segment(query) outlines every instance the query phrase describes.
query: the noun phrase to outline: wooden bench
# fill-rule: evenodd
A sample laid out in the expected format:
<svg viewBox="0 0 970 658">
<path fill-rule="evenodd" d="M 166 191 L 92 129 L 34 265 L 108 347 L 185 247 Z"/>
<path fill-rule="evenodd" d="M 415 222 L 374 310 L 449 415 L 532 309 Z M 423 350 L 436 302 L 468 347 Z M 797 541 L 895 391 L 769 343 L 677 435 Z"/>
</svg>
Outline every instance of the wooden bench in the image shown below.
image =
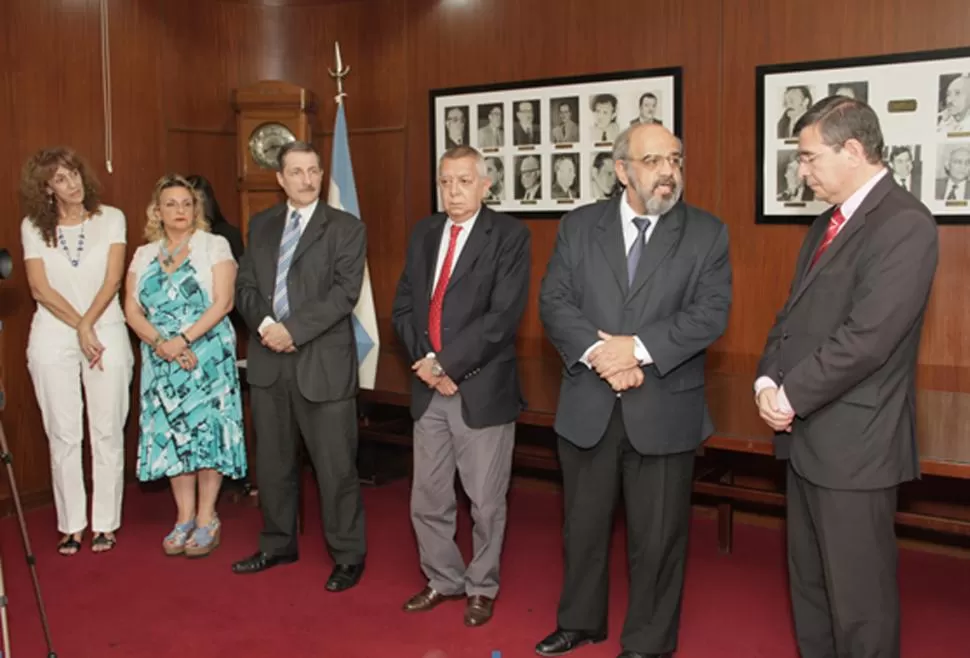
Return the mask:
<svg viewBox="0 0 970 658">
<path fill-rule="evenodd" d="M 699 450 L 694 487 L 695 494 L 715 500 L 719 527 L 719 546 L 724 553 L 731 552 L 734 511 L 737 503 L 776 506 L 784 506 L 784 468 L 773 456 L 772 446 L 773 434 L 758 416 L 753 403 L 752 385 L 755 375 L 719 372 L 715 370 L 707 374 L 707 397 L 716 432 Z M 528 407 L 520 416 L 513 462 L 516 467 L 557 471 L 559 467 L 552 428 L 560 383 L 560 362 L 551 347 L 529 345 L 520 350 L 519 370 Z M 953 400 L 954 392 L 920 390 L 918 403 L 921 464 L 924 475 L 970 480 L 970 438 L 964 439 L 962 430 L 970 425 L 970 418 L 959 417 Z M 411 442 L 411 422 L 406 413 L 412 374 L 403 354 L 394 344 L 382 347 L 378 364 L 375 390 L 361 391 L 362 410 L 361 441 L 409 446 Z M 970 536 L 970 517 L 923 508 L 898 511 L 897 521 L 900 525 L 962 536 Z M 743 473 L 752 460 L 760 460 L 761 470 L 769 472 L 768 478 L 752 479 Z M 970 503 L 970 487 L 962 487 L 969 499 L 959 502 Z M 774 475 L 773 486 L 764 486 L 770 475 Z M 386 414 L 388 407 L 397 409 L 397 413 Z"/>
</svg>

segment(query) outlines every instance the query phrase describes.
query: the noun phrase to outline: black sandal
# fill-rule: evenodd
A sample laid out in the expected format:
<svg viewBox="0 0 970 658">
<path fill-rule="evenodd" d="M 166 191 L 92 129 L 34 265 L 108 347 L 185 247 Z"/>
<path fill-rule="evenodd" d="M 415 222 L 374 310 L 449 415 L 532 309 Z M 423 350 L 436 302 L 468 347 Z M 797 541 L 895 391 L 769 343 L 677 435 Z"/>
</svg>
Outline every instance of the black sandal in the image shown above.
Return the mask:
<svg viewBox="0 0 970 658">
<path fill-rule="evenodd" d="M 82 548 L 79 540 L 72 535 L 67 535 L 67 537 L 57 544 L 57 549 L 59 554 L 63 556 L 72 556 L 78 554 Z"/>
<path fill-rule="evenodd" d="M 116 538 L 108 536 L 106 533 L 99 532 L 94 534 L 92 541 L 92 548 L 93 552 L 100 553 L 108 552 L 114 548 L 117 542 Z M 101 549 L 99 550 L 93 550 L 95 549 Z"/>
</svg>

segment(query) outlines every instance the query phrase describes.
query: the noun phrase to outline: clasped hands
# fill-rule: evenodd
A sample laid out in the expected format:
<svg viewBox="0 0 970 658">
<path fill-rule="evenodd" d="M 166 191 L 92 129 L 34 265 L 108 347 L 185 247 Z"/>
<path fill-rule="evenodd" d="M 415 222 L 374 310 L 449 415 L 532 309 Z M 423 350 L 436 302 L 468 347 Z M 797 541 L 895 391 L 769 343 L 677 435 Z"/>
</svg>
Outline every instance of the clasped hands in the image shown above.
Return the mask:
<svg viewBox="0 0 970 658">
<path fill-rule="evenodd" d="M 103 370 L 103 363 L 102 359 L 105 348 L 98 338 L 92 323 L 82 320 L 77 327 L 78 342 L 84 355 L 92 369 L 96 367 L 100 370 Z"/>
<path fill-rule="evenodd" d="M 155 352 L 159 357 L 168 362 L 176 361 L 183 370 L 190 371 L 199 363 L 196 356 L 187 343 L 181 336 L 177 336 L 160 342 L 154 348 Z"/>
<path fill-rule="evenodd" d="M 276 322 L 269 325 L 260 332 L 261 344 L 271 350 L 278 353 L 291 353 L 296 351 L 296 347 L 288 330 L 282 322 Z"/>
<path fill-rule="evenodd" d="M 791 432 L 792 428 L 791 425 L 794 418 L 794 411 L 786 410 L 782 410 L 778 397 L 779 393 L 779 389 L 773 386 L 769 386 L 759 391 L 755 400 L 761 417 L 766 423 L 770 427 L 777 432 Z"/>
<path fill-rule="evenodd" d="M 445 396 L 451 396 L 458 392 L 458 387 L 450 377 L 446 374 L 436 377 L 431 370 L 434 359 L 426 357 L 417 361 L 412 365 L 412 369 L 418 378 L 422 380 L 429 388 L 437 390 L 441 394 Z"/>
<path fill-rule="evenodd" d="M 635 355 L 635 341 L 633 336 L 613 336 L 600 330 L 597 336 L 604 342 L 592 350 L 589 355 L 588 360 L 592 367 L 602 379 L 606 380 L 615 391 L 619 392 L 632 388 L 639 387 L 645 379 L 638 360 Z"/>
</svg>

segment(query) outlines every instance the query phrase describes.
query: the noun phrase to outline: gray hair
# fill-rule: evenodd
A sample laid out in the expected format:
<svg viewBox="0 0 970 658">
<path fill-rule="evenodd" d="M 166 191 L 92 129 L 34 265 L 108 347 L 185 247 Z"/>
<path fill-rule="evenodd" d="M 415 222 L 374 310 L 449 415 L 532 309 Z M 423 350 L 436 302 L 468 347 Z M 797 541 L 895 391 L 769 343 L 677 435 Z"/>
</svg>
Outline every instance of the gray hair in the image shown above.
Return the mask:
<svg viewBox="0 0 970 658">
<path fill-rule="evenodd" d="M 881 163 L 885 145 L 878 117 L 873 109 L 862 101 L 841 96 L 829 96 L 817 102 L 796 122 L 793 132 L 796 137 L 802 130 L 817 125 L 822 142 L 838 152 L 849 140 L 854 139 L 861 144 L 867 161 L 871 164 Z"/>
<path fill-rule="evenodd" d="M 440 175 L 444 161 L 447 160 L 455 160 L 467 158 L 474 158 L 477 172 L 481 178 L 487 178 L 487 170 L 485 160 L 482 154 L 475 148 L 466 145 L 462 145 L 447 150 L 441 156 L 438 163 L 438 174 Z"/>
<path fill-rule="evenodd" d="M 643 127 L 646 124 L 635 124 L 624 129 L 617 137 L 614 141 L 612 156 L 615 161 L 629 161 L 630 141 L 632 132 Z M 683 155 L 683 142 L 678 136 L 673 136 L 677 141 L 679 149 Z"/>
</svg>

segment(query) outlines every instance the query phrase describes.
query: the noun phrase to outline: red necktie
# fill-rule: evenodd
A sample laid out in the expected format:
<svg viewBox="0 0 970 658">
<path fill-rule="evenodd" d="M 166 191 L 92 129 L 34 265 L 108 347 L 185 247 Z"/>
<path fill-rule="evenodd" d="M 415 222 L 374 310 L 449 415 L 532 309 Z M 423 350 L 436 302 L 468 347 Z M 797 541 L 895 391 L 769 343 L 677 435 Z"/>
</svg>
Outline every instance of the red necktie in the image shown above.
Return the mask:
<svg viewBox="0 0 970 658">
<path fill-rule="evenodd" d="M 436 285 L 432 297 L 429 312 L 429 334 L 432 345 L 436 352 L 441 350 L 441 322 L 443 301 L 452 270 L 452 265 L 458 236 L 463 227 L 456 225 L 452 225 L 448 250 Z"/>
<path fill-rule="evenodd" d="M 833 214 L 828 224 L 824 238 L 822 242 L 817 249 L 811 261 L 810 269 L 813 267 L 821 256 L 827 249 L 836 236 L 840 228 L 846 220 L 839 207 Z"/>
</svg>

